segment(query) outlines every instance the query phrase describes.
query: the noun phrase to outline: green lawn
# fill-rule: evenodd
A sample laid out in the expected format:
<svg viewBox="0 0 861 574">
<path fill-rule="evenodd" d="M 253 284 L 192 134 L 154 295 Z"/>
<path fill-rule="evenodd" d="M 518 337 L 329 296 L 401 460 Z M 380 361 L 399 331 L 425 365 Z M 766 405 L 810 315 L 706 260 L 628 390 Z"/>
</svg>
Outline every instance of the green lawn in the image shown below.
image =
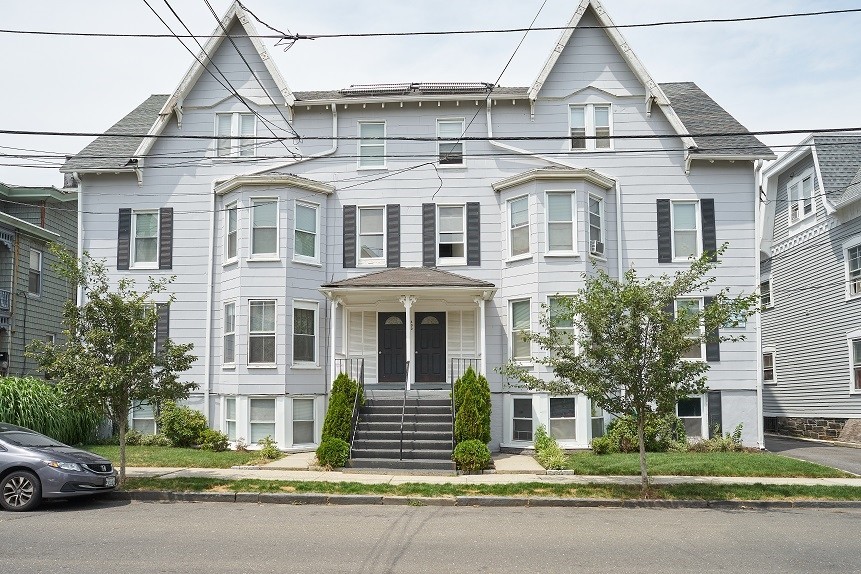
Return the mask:
<svg viewBox="0 0 861 574">
<path fill-rule="evenodd" d="M 155 490 L 197 492 L 248 492 L 277 493 L 358 494 L 400 496 L 442 497 L 486 495 L 491 496 L 522 496 L 545 497 L 634 499 L 641 498 L 640 486 L 631 485 L 559 484 L 532 483 L 477 485 L 433 484 L 371 484 L 328 482 L 259 480 L 237 480 L 198 478 L 129 478 L 125 484 L 123 490 Z M 802 500 L 811 499 L 834 500 L 861 500 L 861 487 L 843 486 L 756 485 L 729 485 L 685 484 L 681 485 L 653 486 L 648 495 L 649 499 L 688 500 Z"/>
<path fill-rule="evenodd" d="M 664 453 L 647 453 L 648 470 L 650 475 L 717 476 L 776 477 L 841 477 L 852 476 L 841 471 L 828 467 L 769 453 L 753 452 L 719 452 L 703 453 L 685 452 L 679 453 L 668 452 Z M 639 455 L 635 453 L 628 453 L 597 455 L 591 452 L 578 452 L 569 456 L 567 468 L 583 475 L 640 475 Z"/>
<path fill-rule="evenodd" d="M 238 452 L 234 451 L 216 452 L 186 448 L 161 447 L 149 446 L 126 446 L 127 466 L 138 467 L 184 467 L 207 468 L 229 468 L 236 465 L 245 465 L 259 460 L 259 454 L 255 452 Z M 119 446 L 111 445 L 86 445 L 82 448 L 111 460 L 115 465 L 119 466 Z"/>
</svg>

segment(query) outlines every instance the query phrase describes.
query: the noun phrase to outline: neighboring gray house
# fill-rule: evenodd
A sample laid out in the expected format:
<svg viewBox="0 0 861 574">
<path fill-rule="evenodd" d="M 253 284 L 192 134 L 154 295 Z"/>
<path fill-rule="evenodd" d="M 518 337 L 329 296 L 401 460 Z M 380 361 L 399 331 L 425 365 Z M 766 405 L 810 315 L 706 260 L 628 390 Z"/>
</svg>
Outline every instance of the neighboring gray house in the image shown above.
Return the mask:
<svg viewBox="0 0 861 574">
<path fill-rule="evenodd" d="M 762 330 L 763 390 L 765 425 L 770 431 L 814 438 L 861 441 L 861 132 L 811 136 L 762 172 L 765 194 L 764 222 L 761 249 L 761 289 L 763 296 Z"/>
<path fill-rule="evenodd" d="M 108 261 L 113 278 L 176 275 L 168 325 L 172 339 L 194 343 L 199 358 L 187 376 L 201 386 L 188 403 L 206 413 L 212 426 L 251 442 L 271 434 L 284 449 L 312 448 L 319 440 L 329 386 L 337 371 L 350 370 L 372 390 L 396 389 L 445 389 L 470 364 L 488 376 L 493 396 L 493 449 L 530 447 L 536 426 L 546 424 L 565 447 L 582 448 L 603 431 L 604 415 L 583 397 L 554 397 L 521 389 L 495 372 L 510 357 L 525 363 L 540 351 L 519 338 L 519 331 L 540 328 L 539 317 L 557 294 L 572 294 L 582 285 L 582 275 L 602 268 L 615 277 L 633 264 L 643 275 L 669 273 L 688 267 L 688 257 L 729 242 L 713 288 L 748 294 L 756 290 L 756 165 L 774 154 L 693 83 L 656 84 L 597 1 L 583 0 L 532 86 L 509 88 L 480 83 L 416 83 L 356 86 L 334 91 L 292 92 L 237 2 L 230 8 L 217 29 L 172 95 L 153 95 L 62 167 L 78 180 L 82 226 L 79 248 Z M 761 444 L 757 328 L 754 320 L 735 331 L 748 341 L 697 349 L 691 359 L 712 361 L 708 395 L 685 401 L 678 409 L 692 435 L 705 435 L 716 423 L 728 430 L 743 422 L 745 443 Z M 132 422 L 141 428 L 152 428 L 150 414 L 139 411 Z M 733 137 L 691 138 L 691 134 L 731 132 Z M 706 292 L 689 301 L 702 306 Z"/>
<path fill-rule="evenodd" d="M 40 374 L 33 360 L 24 356 L 24 347 L 34 340 L 55 341 L 62 336 L 62 311 L 64 303 L 75 296 L 75 290 L 52 270 L 55 258 L 48 248 L 50 242 L 60 243 L 74 252 L 77 242 L 77 194 L 50 187 L 35 187 L 13 186 L 0 183 L 0 372 L 15 376 Z"/>
</svg>

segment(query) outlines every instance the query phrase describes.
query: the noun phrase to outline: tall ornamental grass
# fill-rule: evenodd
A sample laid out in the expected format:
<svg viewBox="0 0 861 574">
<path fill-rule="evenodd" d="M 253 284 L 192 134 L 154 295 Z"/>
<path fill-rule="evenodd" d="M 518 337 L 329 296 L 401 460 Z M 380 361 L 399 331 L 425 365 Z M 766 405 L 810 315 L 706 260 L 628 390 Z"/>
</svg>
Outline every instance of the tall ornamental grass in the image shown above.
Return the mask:
<svg viewBox="0 0 861 574">
<path fill-rule="evenodd" d="M 94 437 L 98 426 L 103 417 L 96 409 L 73 408 L 67 405 L 61 392 L 41 379 L 30 377 L 19 378 L 15 377 L 0 378 L 0 421 L 26 427 L 49 436 L 63 443 L 76 444 L 86 442 Z"/>
</svg>

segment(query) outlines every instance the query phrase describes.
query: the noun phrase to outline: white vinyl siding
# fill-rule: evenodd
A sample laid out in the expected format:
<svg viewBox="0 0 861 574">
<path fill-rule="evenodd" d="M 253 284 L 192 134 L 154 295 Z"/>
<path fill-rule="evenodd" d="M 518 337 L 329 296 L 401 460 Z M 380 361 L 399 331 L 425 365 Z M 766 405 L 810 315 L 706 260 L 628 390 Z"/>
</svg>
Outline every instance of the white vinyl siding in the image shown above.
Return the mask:
<svg viewBox="0 0 861 574">
<path fill-rule="evenodd" d="M 464 119 L 437 119 L 438 155 L 440 165 L 447 166 L 460 166 L 464 165 L 464 144 L 460 139 L 464 132 Z"/>
<path fill-rule="evenodd" d="M 446 323 L 447 334 L 446 343 L 448 356 L 452 358 L 478 358 L 477 345 L 477 337 L 476 312 L 471 310 L 465 310 L 463 311 L 447 311 Z"/>
<path fill-rule="evenodd" d="M 257 198 L 252 200 L 252 208 L 251 253 L 252 257 L 273 258 L 278 257 L 278 200 L 274 198 Z"/>
<path fill-rule="evenodd" d="M 358 265 L 383 266 L 386 262 L 385 208 L 381 207 L 364 207 L 358 209 Z"/>
<path fill-rule="evenodd" d="M 230 261 L 236 259 L 238 255 L 238 210 L 237 203 L 234 202 L 226 207 L 225 214 L 225 260 Z"/>
<path fill-rule="evenodd" d="M 250 418 L 250 444 L 256 444 L 268 436 L 274 439 L 276 432 L 275 428 L 276 424 L 276 400 L 267 398 L 251 398 L 249 401 Z"/>
<path fill-rule="evenodd" d="M 693 257 L 698 257 L 701 252 L 701 248 L 699 208 L 698 201 L 673 201 L 672 206 L 672 245 L 674 261 L 686 261 Z"/>
<path fill-rule="evenodd" d="M 610 105 L 586 104 L 582 105 L 569 105 L 569 130 L 571 150 L 591 150 L 612 149 L 612 122 Z M 587 137 L 591 139 L 582 139 Z"/>
<path fill-rule="evenodd" d="M 514 301 L 510 302 L 510 356 L 517 361 L 527 361 L 531 360 L 531 341 L 523 339 L 523 334 L 530 330 L 530 318 L 531 314 L 530 303 L 530 299 Z"/>
<path fill-rule="evenodd" d="M 458 206 L 439 206 L 437 219 L 438 235 L 437 239 L 438 253 L 438 263 L 442 265 L 466 265 L 466 235 L 465 208 L 462 204 Z"/>
<path fill-rule="evenodd" d="M 319 232 L 318 228 L 319 224 L 318 209 L 317 205 L 296 201 L 295 206 L 294 255 L 294 260 L 301 262 L 314 263 L 319 263 Z"/>
<path fill-rule="evenodd" d="M 516 257 L 530 254 L 530 234 L 529 211 L 528 196 L 524 196 L 508 201 L 509 225 L 509 257 Z"/>
<path fill-rule="evenodd" d="M 576 213 L 574 201 L 575 194 L 571 192 L 549 192 L 546 196 L 547 242 L 546 253 L 557 254 L 576 254 Z"/>
<path fill-rule="evenodd" d="M 294 301 L 293 306 L 293 365 L 316 365 L 317 302 Z"/>
<path fill-rule="evenodd" d="M 254 138 L 256 134 L 256 116 L 251 113 L 218 113 L 216 117 L 217 153 L 218 157 L 253 157 L 256 152 L 256 139 L 239 139 L 243 138 Z"/>
<path fill-rule="evenodd" d="M 159 217 L 158 211 L 134 211 L 132 217 L 132 245 L 131 250 L 133 267 L 146 268 L 155 268 L 158 263 Z"/>
<path fill-rule="evenodd" d="M 386 144 L 385 140 L 386 132 L 386 126 L 385 122 L 359 122 L 358 127 L 359 134 L 358 155 L 358 168 L 386 168 Z"/>
<path fill-rule="evenodd" d="M 40 296 L 42 289 L 42 260 L 43 262 L 42 252 L 31 248 L 29 255 L 28 289 L 29 294 L 33 296 Z"/>
<path fill-rule="evenodd" d="M 276 300 L 251 300 L 249 304 L 249 341 L 248 364 L 274 364 L 276 359 Z"/>
<path fill-rule="evenodd" d="M 789 207 L 789 224 L 791 225 L 800 221 L 814 214 L 813 203 L 813 173 L 811 169 L 800 176 L 793 179 L 788 183 L 787 188 Z"/>
<path fill-rule="evenodd" d="M 235 303 L 230 303 L 224 304 L 223 333 L 223 356 L 222 363 L 232 365 L 235 361 Z"/>
<path fill-rule="evenodd" d="M 377 376 L 377 313 L 372 311 L 350 311 L 349 318 L 347 345 L 347 358 L 364 358 L 365 382 L 376 382 Z"/>
</svg>

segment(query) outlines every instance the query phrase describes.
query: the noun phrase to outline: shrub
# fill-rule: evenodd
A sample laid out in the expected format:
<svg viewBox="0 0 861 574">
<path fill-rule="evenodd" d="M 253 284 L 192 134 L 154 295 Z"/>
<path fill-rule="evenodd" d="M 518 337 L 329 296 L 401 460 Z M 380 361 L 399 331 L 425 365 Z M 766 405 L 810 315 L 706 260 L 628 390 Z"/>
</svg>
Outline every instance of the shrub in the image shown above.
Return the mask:
<svg viewBox="0 0 861 574">
<path fill-rule="evenodd" d="M 78 408 L 70 406 L 62 392 L 56 387 L 34 377 L 6 377 L 0 379 L 0 421 L 28 428 L 49 436 L 61 442 L 74 445 L 91 441 L 95 436 L 98 427 L 103 418 L 96 408 Z"/>
<path fill-rule="evenodd" d="M 361 388 L 356 381 L 352 379 L 346 374 L 340 373 L 335 380 L 329 398 L 329 403 L 322 430 L 322 438 L 338 438 L 346 442 L 350 440 L 350 435 L 354 402 L 357 396 L 359 404 L 364 404 L 364 396 Z"/>
<path fill-rule="evenodd" d="M 173 446 L 171 442 L 165 435 L 160 433 L 154 434 L 145 434 L 141 436 L 139 444 L 142 446 L 148 446 L 169 447 Z"/>
<path fill-rule="evenodd" d="M 479 472 L 489 465 L 491 461 L 491 454 L 486 444 L 480 440 L 472 439 L 458 443 L 453 452 L 452 459 L 463 472 Z"/>
<path fill-rule="evenodd" d="M 126 444 L 130 446 L 137 446 L 141 444 L 142 439 L 144 435 L 139 431 L 135 429 L 129 429 L 125 436 L 126 440 Z"/>
<path fill-rule="evenodd" d="M 613 420 L 607 427 L 607 431 L 604 437 L 593 439 L 592 446 L 594 454 L 604 454 L 620 452 L 639 452 L 639 443 L 637 435 L 637 420 L 632 416 L 625 416 Z M 646 422 L 644 430 L 645 449 L 649 452 L 667 452 L 676 442 L 685 440 L 684 425 L 680 419 L 673 415 L 650 417 Z"/>
<path fill-rule="evenodd" d="M 283 452 L 278 448 L 275 440 L 271 436 L 267 436 L 257 442 L 262 447 L 259 451 L 260 456 L 264 459 L 269 460 L 276 460 L 283 457 Z"/>
<path fill-rule="evenodd" d="M 200 448 L 204 450 L 219 452 L 226 451 L 228 448 L 228 436 L 224 433 L 213 429 L 207 428 L 201 433 L 200 440 Z"/>
<path fill-rule="evenodd" d="M 316 451 L 317 460 L 319 465 L 328 468 L 340 468 L 345 466 L 349 458 L 349 444 L 345 441 L 336 437 L 329 437 L 322 440 Z"/>
<path fill-rule="evenodd" d="M 734 432 L 721 435 L 718 428 L 714 428 L 714 436 L 709 439 L 702 439 L 686 445 L 688 451 L 695 452 L 724 452 L 739 451 L 744 449 L 741 439 L 743 425 L 741 423 L 735 427 Z"/>
<path fill-rule="evenodd" d="M 491 440 L 490 423 L 491 407 L 489 386 L 485 376 L 477 375 L 470 365 L 462 376 L 455 381 L 453 390 L 456 415 L 454 432 L 456 441 L 461 442 L 472 440 L 478 440 L 486 444 Z"/>
<path fill-rule="evenodd" d="M 200 443 L 201 434 L 208 428 L 205 416 L 198 411 L 187 407 L 181 407 L 172 402 L 166 402 L 162 407 L 158 420 L 159 427 L 173 446 L 182 447 L 190 447 Z"/>
<path fill-rule="evenodd" d="M 536 453 L 536 458 L 541 465 L 546 469 L 560 470 L 566 467 L 567 459 L 565 454 L 559 446 L 555 439 L 549 436 L 544 426 L 540 424 L 535 433 L 535 438 L 534 442 Z"/>
</svg>

